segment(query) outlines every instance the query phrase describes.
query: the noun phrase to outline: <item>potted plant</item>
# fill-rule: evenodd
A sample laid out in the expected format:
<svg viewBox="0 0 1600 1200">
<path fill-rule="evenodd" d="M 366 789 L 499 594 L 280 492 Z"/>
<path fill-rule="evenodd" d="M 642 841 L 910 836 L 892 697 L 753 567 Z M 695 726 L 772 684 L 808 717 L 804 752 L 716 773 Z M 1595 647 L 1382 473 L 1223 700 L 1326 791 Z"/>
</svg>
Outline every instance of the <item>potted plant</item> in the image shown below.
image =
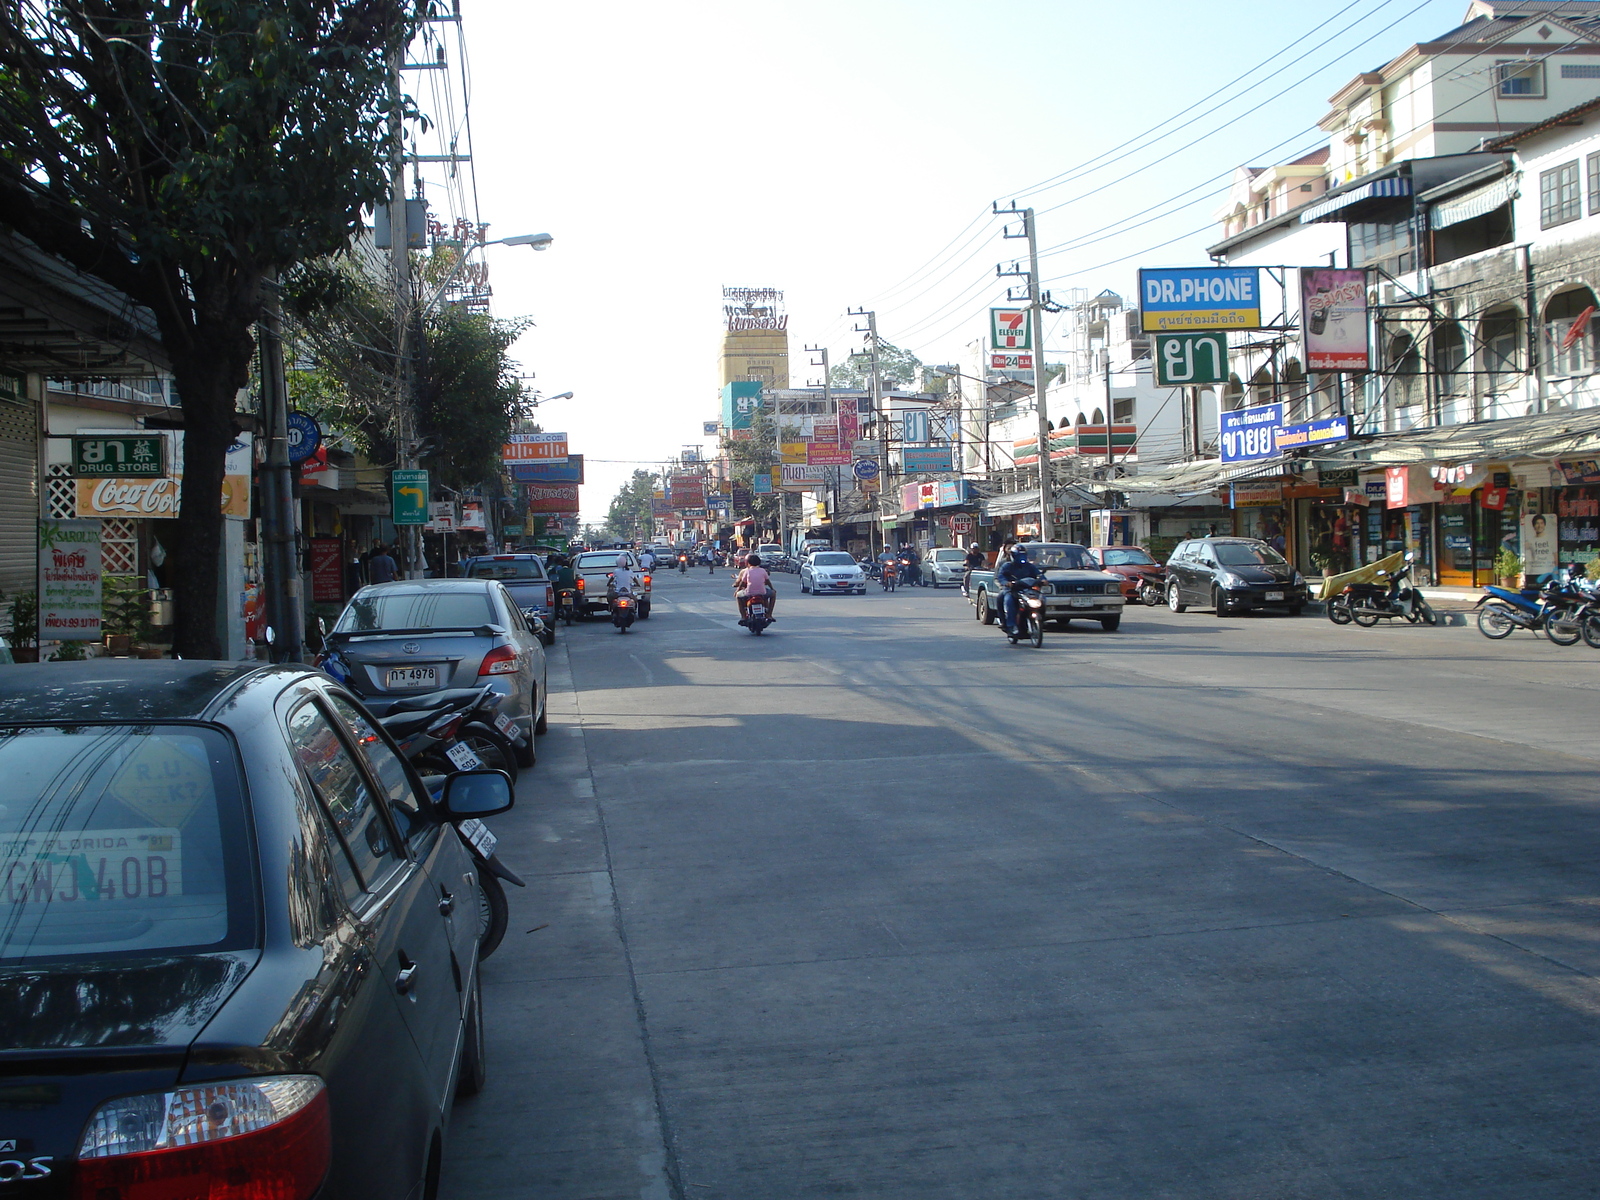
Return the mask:
<svg viewBox="0 0 1600 1200">
<path fill-rule="evenodd" d="M 147 590 L 136 585 L 108 579 L 103 602 L 103 627 L 107 652 L 114 656 L 126 656 L 132 652 L 133 642 L 147 639 L 150 632 Z"/>
<path fill-rule="evenodd" d="M 17 594 L 12 599 L 9 606 L 11 630 L 12 654 L 15 662 L 38 663 L 38 619 L 36 594 L 30 591 Z"/>
<path fill-rule="evenodd" d="M 1524 566 L 1522 557 L 1508 547 L 1502 545 L 1494 560 L 1494 572 L 1501 585 L 1505 587 L 1518 587 Z"/>
</svg>

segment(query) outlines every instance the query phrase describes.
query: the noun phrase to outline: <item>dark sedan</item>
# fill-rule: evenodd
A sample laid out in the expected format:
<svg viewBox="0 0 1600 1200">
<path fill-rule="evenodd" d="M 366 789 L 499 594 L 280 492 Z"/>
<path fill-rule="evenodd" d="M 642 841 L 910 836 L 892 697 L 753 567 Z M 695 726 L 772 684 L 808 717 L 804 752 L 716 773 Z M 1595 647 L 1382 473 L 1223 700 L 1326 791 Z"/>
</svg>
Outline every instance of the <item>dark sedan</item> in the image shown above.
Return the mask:
<svg viewBox="0 0 1600 1200">
<path fill-rule="evenodd" d="M 1260 609 L 1284 609 L 1294 616 L 1300 613 L 1310 597 L 1307 583 L 1297 570 L 1266 542 L 1255 539 L 1232 537 L 1207 537 L 1180 542 L 1167 562 L 1167 599 L 1170 610 L 1181 613 L 1191 606 L 1212 607 L 1218 617 Z"/>
<path fill-rule="evenodd" d="M 450 776 L 437 804 L 348 692 L 306 667 L 106 660 L 72 664 L 0 667 L 0 870 L 8 916 L 0 931 L 0 1132 L 8 1167 L 0 1192 L 91 1200 L 247 1196 L 273 1200 L 395 1200 L 432 1195 L 453 1095 L 482 1087 L 485 1065 L 477 961 L 479 906 L 474 862 L 449 821 L 508 808 L 510 784 L 498 771 Z"/>
</svg>

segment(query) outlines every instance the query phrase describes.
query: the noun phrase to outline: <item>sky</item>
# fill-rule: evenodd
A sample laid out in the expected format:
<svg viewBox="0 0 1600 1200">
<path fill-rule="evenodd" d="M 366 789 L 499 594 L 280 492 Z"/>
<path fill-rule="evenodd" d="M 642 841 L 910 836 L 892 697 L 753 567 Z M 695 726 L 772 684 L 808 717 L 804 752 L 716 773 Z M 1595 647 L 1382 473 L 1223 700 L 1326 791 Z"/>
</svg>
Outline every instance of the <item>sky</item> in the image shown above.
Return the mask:
<svg viewBox="0 0 1600 1200">
<path fill-rule="evenodd" d="M 782 0 L 573 3 L 461 0 L 477 207 L 493 238 L 549 231 L 551 249 L 487 248 L 494 315 L 534 320 L 513 351 L 542 394 L 575 393 L 538 408 L 544 429 L 568 431 L 572 451 L 586 455 L 585 520 L 599 520 L 622 481 L 688 446 L 709 447 L 700 423 L 717 417 L 723 285 L 777 287 L 787 294 L 792 386 L 820 381 L 802 347 L 825 344 L 836 362 L 862 343 L 847 309 L 873 308 L 881 336 L 931 362 L 959 361 L 985 328 L 987 308 L 1005 297 L 994 266 L 1024 253 L 988 209 L 1013 199 L 1037 208 L 1043 279 L 1061 301 L 1075 288 L 1130 294 L 1138 266 L 1202 264 L 1234 168 L 1284 162 L 1327 142 L 1315 125 L 1346 81 L 1461 23 L 1468 0 L 1336 0 L 1319 6 L 1270 0 L 1149 0 L 1136 4 L 1057 0 Z M 421 71 L 410 77 L 427 109 Z M 459 110 L 438 128 L 461 128 Z"/>
</svg>

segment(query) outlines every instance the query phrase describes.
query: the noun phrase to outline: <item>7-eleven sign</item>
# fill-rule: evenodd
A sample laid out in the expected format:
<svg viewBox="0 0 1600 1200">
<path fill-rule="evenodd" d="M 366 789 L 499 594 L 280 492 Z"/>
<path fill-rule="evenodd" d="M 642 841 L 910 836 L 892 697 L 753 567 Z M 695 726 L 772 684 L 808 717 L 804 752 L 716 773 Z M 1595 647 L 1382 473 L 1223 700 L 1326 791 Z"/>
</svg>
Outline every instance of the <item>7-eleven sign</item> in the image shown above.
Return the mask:
<svg viewBox="0 0 1600 1200">
<path fill-rule="evenodd" d="M 998 350 L 1031 350 L 1031 334 L 1027 309 L 1000 308 L 990 310 L 991 324 L 991 348 Z"/>
</svg>

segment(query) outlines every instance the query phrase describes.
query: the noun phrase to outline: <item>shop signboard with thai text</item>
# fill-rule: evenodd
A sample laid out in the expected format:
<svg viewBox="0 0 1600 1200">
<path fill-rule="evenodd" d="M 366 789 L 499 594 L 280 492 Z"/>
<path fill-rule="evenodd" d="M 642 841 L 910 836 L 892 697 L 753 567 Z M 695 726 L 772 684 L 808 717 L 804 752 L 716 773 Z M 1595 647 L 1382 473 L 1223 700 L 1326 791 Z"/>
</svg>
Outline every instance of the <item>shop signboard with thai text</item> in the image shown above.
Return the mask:
<svg viewBox="0 0 1600 1200">
<path fill-rule="evenodd" d="M 1274 433 L 1282 425 L 1283 409 L 1282 404 L 1269 404 L 1220 413 L 1220 433 L 1221 461 L 1225 463 L 1248 461 L 1270 457 L 1277 453 Z"/>
<path fill-rule="evenodd" d="M 902 449 L 903 469 L 909 473 L 918 473 L 947 472 L 953 470 L 953 456 L 951 446 L 920 448 L 909 447 Z"/>
<path fill-rule="evenodd" d="M 673 509 L 680 512 L 686 509 L 705 507 L 705 482 L 703 476 L 695 474 L 684 474 L 671 477 L 669 483 L 669 497 Z"/>
<path fill-rule="evenodd" d="M 1350 422 L 1347 416 L 1334 416 L 1299 424 L 1282 426 L 1277 429 L 1275 435 L 1275 443 L 1277 451 L 1335 443 L 1350 439 Z"/>
<path fill-rule="evenodd" d="M 92 435 L 72 437 L 72 474 L 79 478 L 124 477 L 161 478 L 167 474 L 165 457 L 166 439 L 159 433 L 128 436 Z"/>
<path fill-rule="evenodd" d="M 575 484 L 525 484 L 525 495 L 528 512 L 546 514 L 574 513 L 579 511 L 579 486 Z M 652 501 L 652 515 L 664 515 L 671 510 L 666 501 Z M 662 511 L 656 512 L 658 502 Z"/>
<path fill-rule="evenodd" d="M 828 477 L 829 467 L 794 464 L 781 464 L 781 487 L 785 490 L 798 491 L 817 490 L 824 486 Z"/>
<path fill-rule="evenodd" d="M 1139 294 L 1143 330 L 1149 332 L 1177 332 L 1189 330 L 1251 329 L 1260 327 L 1260 289 L 1258 268 L 1220 267 L 1139 269 Z"/>
<path fill-rule="evenodd" d="M 563 432 L 541 432 L 529 434 L 512 434 L 502 448 L 502 461 L 508 464 L 537 462 L 554 463 L 564 463 L 568 456 L 568 435 Z"/>
<path fill-rule="evenodd" d="M 812 442 L 807 444 L 807 464 L 813 466 L 842 466 L 851 464 L 853 456 L 849 446 L 842 447 L 835 443 L 826 443 Z"/>
<path fill-rule="evenodd" d="M 101 521 L 88 520 L 40 520 L 38 527 L 38 636 L 41 641 L 99 641 L 102 635 Z"/>
<path fill-rule="evenodd" d="M 1227 382 L 1229 366 L 1227 334 L 1219 332 L 1159 334 L 1154 338 L 1154 366 L 1157 385 L 1166 387 L 1206 385 Z"/>
<path fill-rule="evenodd" d="M 859 400 L 855 397 L 841 397 L 836 401 L 839 433 L 839 441 L 843 444 L 852 444 L 859 436 Z"/>
<path fill-rule="evenodd" d="M 1282 503 L 1282 486 L 1280 481 L 1250 481 L 1236 482 L 1231 485 L 1232 508 L 1277 506 Z"/>
<path fill-rule="evenodd" d="M 312 602 L 322 604 L 339 604 L 344 601 L 342 543 L 340 538 L 311 538 L 310 554 L 312 583 Z"/>
<path fill-rule="evenodd" d="M 1302 312 L 1302 334 L 1307 358 L 1306 370 L 1321 372 L 1353 371 L 1364 372 L 1371 370 L 1368 304 L 1368 272 L 1364 269 L 1339 269 L 1327 267 L 1307 267 L 1300 270 Z"/>
<path fill-rule="evenodd" d="M 584 483 L 584 456 L 580 454 L 569 454 L 563 463 L 521 463 L 507 464 L 513 483 Z"/>
<path fill-rule="evenodd" d="M 75 516 L 82 518 L 100 518 L 171 519 L 177 516 L 181 499 L 183 435 L 181 431 L 169 431 L 162 435 L 167 440 L 166 457 L 169 473 L 160 478 L 79 478 L 75 480 Z M 228 449 L 222 491 L 222 511 L 225 516 L 243 519 L 250 517 L 250 491 L 253 466 L 253 448 L 250 434 L 241 434 Z"/>
</svg>

